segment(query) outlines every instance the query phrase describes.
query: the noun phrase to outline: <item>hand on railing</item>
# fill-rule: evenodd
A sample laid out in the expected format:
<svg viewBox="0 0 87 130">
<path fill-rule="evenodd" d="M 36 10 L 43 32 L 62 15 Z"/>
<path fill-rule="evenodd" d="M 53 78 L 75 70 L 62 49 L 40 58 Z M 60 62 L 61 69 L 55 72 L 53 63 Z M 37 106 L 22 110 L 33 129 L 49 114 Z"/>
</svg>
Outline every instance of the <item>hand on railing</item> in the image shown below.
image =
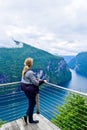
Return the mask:
<svg viewBox="0 0 87 130">
<path fill-rule="evenodd" d="M 47 80 L 44 80 L 44 83 L 47 83 Z"/>
<path fill-rule="evenodd" d="M 44 83 L 48 83 L 47 80 L 43 80 Z M 42 81 L 42 79 L 38 79 L 38 81 Z"/>
</svg>

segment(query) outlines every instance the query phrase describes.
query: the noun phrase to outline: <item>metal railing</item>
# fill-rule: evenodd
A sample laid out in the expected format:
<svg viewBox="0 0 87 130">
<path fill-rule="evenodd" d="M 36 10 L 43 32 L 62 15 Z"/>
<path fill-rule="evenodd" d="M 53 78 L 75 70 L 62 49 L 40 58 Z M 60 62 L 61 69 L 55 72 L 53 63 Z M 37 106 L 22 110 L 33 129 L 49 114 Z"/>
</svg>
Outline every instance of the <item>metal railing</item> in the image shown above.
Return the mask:
<svg viewBox="0 0 87 130">
<path fill-rule="evenodd" d="M 47 83 L 40 87 L 40 113 L 43 115 L 63 130 L 87 130 L 87 93 L 84 93 L 80 92 L 67 88 L 62 87 L 51 83 Z M 4 122 L 8 122 L 23 117 L 27 109 L 27 99 L 25 95 L 20 89 L 20 82 L 14 82 L 12 83 L 4 84 L 0 84 L 0 120 L 2 120 Z M 37 105 L 38 113 L 39 111 L 39 104 L 38 104 Z M 37 103 L 38 103 L 38 96 L 37 97 Z"/>
</svg>

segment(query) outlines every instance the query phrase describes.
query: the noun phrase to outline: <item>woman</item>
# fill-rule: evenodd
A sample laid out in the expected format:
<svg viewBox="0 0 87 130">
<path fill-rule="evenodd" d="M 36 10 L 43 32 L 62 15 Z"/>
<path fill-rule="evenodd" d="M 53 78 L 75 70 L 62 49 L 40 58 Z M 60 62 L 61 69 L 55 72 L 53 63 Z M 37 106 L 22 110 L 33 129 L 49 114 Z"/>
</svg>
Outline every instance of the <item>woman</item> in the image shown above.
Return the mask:
<svg viewBox="0 0 87 130">
<path fill-rule="evenodd" d="M 21 88 L 24 92 L 27 98 L 28 98 L 28 102 L 29 106 L 28 104 L 28 109 L 26 113 L 26 116 L 24 116 L 24 119 L 27 125 L 27 115 L 29 118 L 29 123 L 36 123 L 40 122 L 37 120 L 33 120 L 33 115 L 34 109 L 36 102 L 36 95 L 39 91 L 39 86 L 42 84 L 48 82 L 45 80 L 38 79 L 40 80 L 36 79 L 36 76 L 35 78 L 34 73 L 31 69 L 31 68 L 33 64 L 33 59 L 31 58 L 27 58 L 24 63 L 24 67 L 22 73 Z"/>
</svg>

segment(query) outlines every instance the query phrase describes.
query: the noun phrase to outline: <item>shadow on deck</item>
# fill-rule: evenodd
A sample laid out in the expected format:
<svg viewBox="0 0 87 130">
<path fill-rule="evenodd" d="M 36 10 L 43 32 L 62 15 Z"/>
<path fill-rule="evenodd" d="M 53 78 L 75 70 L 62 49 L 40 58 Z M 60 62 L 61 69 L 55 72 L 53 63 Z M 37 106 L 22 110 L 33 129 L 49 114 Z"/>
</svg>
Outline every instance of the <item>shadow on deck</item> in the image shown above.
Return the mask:
<svg viewBox="0 0 87 130">
<path fill-rule="evenodd" d="M 43 116 L 39 114 L 40 115 L 34 114 L 34 119 L 38 119 L 39 121 L 39 123 L 37 124 L 30 124 L 30 123 L 27 125 L 26 126 L 23 120 L 24 119 L 19 119 L 5 124 L 1 126 L 3 127 L 0 128 L 0 130 L 60 130 L 60 129 L 47 119 Z"/>
</svg>

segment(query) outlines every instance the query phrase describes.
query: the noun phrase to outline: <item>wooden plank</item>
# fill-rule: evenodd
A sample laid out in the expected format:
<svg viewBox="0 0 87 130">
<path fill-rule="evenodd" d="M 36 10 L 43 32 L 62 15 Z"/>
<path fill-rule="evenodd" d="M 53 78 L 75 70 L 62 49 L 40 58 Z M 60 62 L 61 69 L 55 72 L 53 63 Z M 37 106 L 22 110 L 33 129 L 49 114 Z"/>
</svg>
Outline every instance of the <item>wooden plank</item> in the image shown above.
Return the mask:
<svg viewBox="0 0 87 130">
<path fill-rule="evenodd" d="M 28 123 L 28 125 L 25 125 L 25 124 L 22 118 L 15 121 L 10 122 L 3 125 L 0 129 L 1 130 L 61 130 L 46 118 L 43 116 L 39 114 L 38 116 L 38 114 L 34 114 L 34 120 L 39 120 L 39 123 L 35 124 Z"/>
<path fill-rule="evenodd" d="M 41 130 L 46 130 L 44 129 L 51 130 L 61 130 L 56 126 L 50 121 L 48 119 L 41 115 L 37 116 L 39 115 L 35 115 L 38 120 L 40 120 L 39 126 Z"/>
<path fill-rule="evenodd" d="M 17 125 L 16 121 L 11 121 L 13 122 L 6 123 L 5 126 L 4 124 L 0 130 L 20 130 L 19 126 Z"/>
</svg>

